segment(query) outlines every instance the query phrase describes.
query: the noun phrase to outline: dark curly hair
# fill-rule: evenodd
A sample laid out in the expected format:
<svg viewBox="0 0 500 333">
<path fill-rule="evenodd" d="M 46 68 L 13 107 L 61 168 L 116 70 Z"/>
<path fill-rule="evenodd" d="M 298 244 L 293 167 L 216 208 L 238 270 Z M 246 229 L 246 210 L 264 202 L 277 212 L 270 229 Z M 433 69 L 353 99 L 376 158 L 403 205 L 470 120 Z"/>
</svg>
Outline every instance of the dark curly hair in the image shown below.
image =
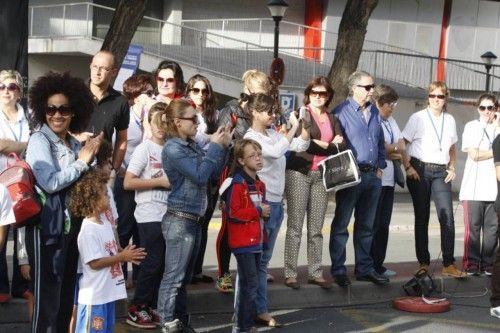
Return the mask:
<svg viewBox="0 0 500 333">
<path fill-rule="evenodd" d="M 39 77 L 33 84 L 29 91 L 29 106 L 33 111 L 31 121 L 33 128 L 37 128 L 47 123 L 46 118 L 47 100 L 52 96 L 56 94 L 62 94 L 67 97 L 74 116 L 72 118 L 69 127 L 69 131 L 73 133 L 82 133 L 87 127 L 94 109 L 95 105 L 90 91 L 82 79 L 72 76 L 67 72 L 63 73 L 49 72 L 43 76 Z"/>
<path fill-rule="evenodd" d="M 106 190 L 103 191 L 103 187 L 108 181 L 109 177 L 103 170 L 97 169 L 92 169 L 84 174 L 72 187 L 70 191 L 69 204 L 70 212 L 75 216 L 84 218 L 96 214 L 97 205 L 102 196 L 106 194 Z"/>
</svg>

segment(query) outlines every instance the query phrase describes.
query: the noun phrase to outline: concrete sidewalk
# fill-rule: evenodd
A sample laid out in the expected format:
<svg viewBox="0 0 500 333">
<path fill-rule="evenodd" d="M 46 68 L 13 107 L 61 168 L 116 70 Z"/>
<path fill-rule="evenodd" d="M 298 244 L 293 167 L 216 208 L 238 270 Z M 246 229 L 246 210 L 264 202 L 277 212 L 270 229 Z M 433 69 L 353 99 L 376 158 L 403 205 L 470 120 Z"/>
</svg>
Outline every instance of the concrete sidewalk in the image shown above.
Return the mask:
<svg viewBox="0 0 500 333">
<path fill-rule="evenodd" d="M 305 248 L 305 236 L 303 237 L 299 261 L 299 275 L 298 280 L 301 285 L 300 290 L 293 290 L 285 286 L 283 272 L 284 244 L 286 229 L 286 216 L 278 237 L 273 257 L 270 264 L 270 273 L 275 277 L 275 281 L 269 284 L 269 306 L 271 310 L 328 306 L 345 306 L 388 301 L 395 297 L 404 295 L 402 285 L 410 279 L 418 266 L 415 257 L 413 234 L 413 208 L 408 194 L 396 194 L 386 262 L 388 267 L 398 273 L 388 285 L 377 286 L 369 282 L 356 281 L 353 274 L 354 257 L 351 236 L 347 249 L 347 257 L 348 273 L 353 283 L 349 288 L 341 288 L 335 285 L 331 290 L 324 290 L 317 286 L 307 284 L 307 258 Z M 445 297 L 481 293 L 490 288 L 490 278 L 484 276 L 459 279 L 445 278 L 441 277 L 440 244 L 439 226 L 434 208 L 432 208 L 429 230 L 429 247 L 433 260 L 430 270 L 438 287 Z M 189 285 L 188 306 L 191 313 L 229 313 L 233 311 L 233 294 L 222 294 L 216 290 L 213 283 L 206 284 Z M 221 218 L 216 214 L 209 228 L 208 241 L 204 267 L 204 274 L 216 277 L 217 264 L 215 252 L 215 243 Z M 25 301 L 21 299 L 14 299 L 8 304 L 0 305 L 0 323 L 16 323 L 27 322 L 27 315 Z M 454 200 L 456 231 L 455 251 L 457 267 L 461 267 L 461 256 L 463 252 L 463 212 L 460 203 Z M 329 270 L 330 259 L 328 250 L 329 232 L 334 210 L 333 200 L 330 200 L 323 233 L 324 237 L 323 255 L 324 277 L 331 281 Z M 126 302 L 122 302 L 117 308 L 118 317 L 124 317 L 126 312 Z M 231 270 L 235 270 L 235 259 L 231 258 Z"/>
</svg>

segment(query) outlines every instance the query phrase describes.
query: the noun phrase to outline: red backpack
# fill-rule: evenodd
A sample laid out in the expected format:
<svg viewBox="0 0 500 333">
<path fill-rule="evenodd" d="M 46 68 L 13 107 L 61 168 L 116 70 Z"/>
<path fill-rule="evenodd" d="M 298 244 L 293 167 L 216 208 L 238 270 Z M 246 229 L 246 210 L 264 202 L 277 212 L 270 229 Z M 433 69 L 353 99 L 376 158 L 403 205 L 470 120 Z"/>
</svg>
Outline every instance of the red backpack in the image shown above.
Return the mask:
<svg viewBox="0 0 500 333">
<path fill-rule="evenodd" d="M 41 205 L 35 187 L 35 181 L 33 173 L 30 166 L 26 162 L 21 159 L 14 153 L 9 153 L 8 158 L 7 167 L 4 171 L 0 173 L 0 183 L 4 185 L 7 189 L 11 200 L 16 221 L 16 226 L 21 227 L 28 224 L 41 212 Z"/>
</svg>

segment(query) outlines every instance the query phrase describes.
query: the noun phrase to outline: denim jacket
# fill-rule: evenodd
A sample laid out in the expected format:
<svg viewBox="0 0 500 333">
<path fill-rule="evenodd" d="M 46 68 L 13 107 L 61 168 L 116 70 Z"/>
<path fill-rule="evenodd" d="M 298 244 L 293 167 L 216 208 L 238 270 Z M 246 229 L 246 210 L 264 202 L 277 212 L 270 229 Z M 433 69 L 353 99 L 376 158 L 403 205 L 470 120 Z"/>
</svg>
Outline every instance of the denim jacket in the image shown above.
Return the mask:
<svg viewBox="0 0 500 333">
<path fill-rule="evenodd" d="M 165 172 L 171 184 L 171 192 L 168 197 L 167 206 L 169 210 L 181 211 L 201 216 L 204 215 L 207 205 L 207 183 L 213 173 L 221 170 L 225 161 L 226 150 L 220 144 L 210 143 L 206 153 L 192 140 L 185 140 L 175 137 L 167 140 L 162 152 L 162 164 Z"/>
<path fill-rule="evenodd" d="M 77 160 L 77 155 L 80 149 L 80 144 L 73 136 L 68 135 L 68 140 L 71 148 L 67 147 L 61 139 L 45 124 L 39 130 L 45 134 L 34 132 L 31 136 L 28 142 L 26 154 L 26 160 L 32 169 L 38 186 L 46 192 L 51 194 L 59 191 L 67 187 L 77 180 L 80 175 L 89 168 L 83 161 Z"/>
</svg>

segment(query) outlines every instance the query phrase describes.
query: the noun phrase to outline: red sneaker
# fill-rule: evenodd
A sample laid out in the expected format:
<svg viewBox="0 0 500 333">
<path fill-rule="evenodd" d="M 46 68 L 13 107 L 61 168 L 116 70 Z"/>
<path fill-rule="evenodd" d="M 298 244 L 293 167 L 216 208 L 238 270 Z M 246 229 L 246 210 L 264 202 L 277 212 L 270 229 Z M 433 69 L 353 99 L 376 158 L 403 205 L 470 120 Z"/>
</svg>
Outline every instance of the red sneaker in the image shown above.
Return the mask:
<svg viewBox="0 0 500 333">
<path fill-rule="evenodd" d="M 131 305 L 128 310 L 126 322 L 127 323 L 132 326 L 145 329 L 153 329 L 157 327 L 152 321 L 146 307 L 142 306 L 135 305 Z"/>
<path fill-rule="evenodd" d="M 9 302 L 11 298 L 10 294 L 6 293 L 0 293 L 0 303 L 5 303 Z"/>
<path fill-rule="evenodd" d="M 149 307 L 148 310 L 148 314 L 150 315 L 152 323 L 153 323 L 158 326 L 161 326 L 162 323 L 161 322 L 160 316 L 156 309 L 153 309 Z"/>
</svg>

